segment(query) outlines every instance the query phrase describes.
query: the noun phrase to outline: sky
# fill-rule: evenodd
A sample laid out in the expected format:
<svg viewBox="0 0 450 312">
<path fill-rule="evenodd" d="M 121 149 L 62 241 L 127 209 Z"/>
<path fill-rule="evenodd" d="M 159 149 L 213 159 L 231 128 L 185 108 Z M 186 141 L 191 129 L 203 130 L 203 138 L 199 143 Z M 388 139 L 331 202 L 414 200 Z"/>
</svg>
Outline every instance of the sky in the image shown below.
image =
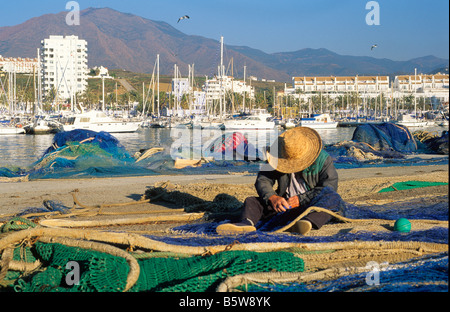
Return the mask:
<svg viewBox="0 0 450 312">
<path fill-rule="evenodd" d="M 129 13 L 153 20 L 166 22 L 187 35 L 197 35 L 217 40 L 223 35 L 225 44 L 247 46 L 269 53 L 282 52 L 290 52 L 306 48 L 325 48 L 342 55 L 369 56 L 400 61 L 430 55 L 449 60 L 449 2 L 445 0 L 380 0 L 376 1 L 362 0 L 156 0 L 77 0 L 81 10 L 91 7 L 101 8 L 108 7 L 125 13 Z M 33 17 L 49 13 L 58 13 L 66 10 L 67 0 L 15 0 L 1 3 L 0 12 L 0 27 L 20 24 Z M 180 16 L 189 15 L 190 19 L 177 22 Z M 373 43 L 378 46 L 371 50 Z"/>
</svg>

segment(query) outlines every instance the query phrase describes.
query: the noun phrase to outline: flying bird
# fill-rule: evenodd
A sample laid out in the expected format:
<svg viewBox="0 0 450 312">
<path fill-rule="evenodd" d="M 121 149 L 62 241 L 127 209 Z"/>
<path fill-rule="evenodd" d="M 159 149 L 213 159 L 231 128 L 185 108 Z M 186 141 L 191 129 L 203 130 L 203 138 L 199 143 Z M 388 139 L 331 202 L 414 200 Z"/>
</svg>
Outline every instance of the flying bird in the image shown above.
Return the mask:
<svg viewBox="0 0 450 312">
<path fill-rule="evenodd" d="M 178 24 L 181 20 L 185 19 L 187 19 L 191 18 L 187 15 L 183 15 L 185 16 L 180 17 L 177 22 Z"/>
<path fill-rule="evenodd" d="M 377 47 L 377 44 L 375 44 L 371 46 L 371 50 L 372 50 Z"/>
</svg>

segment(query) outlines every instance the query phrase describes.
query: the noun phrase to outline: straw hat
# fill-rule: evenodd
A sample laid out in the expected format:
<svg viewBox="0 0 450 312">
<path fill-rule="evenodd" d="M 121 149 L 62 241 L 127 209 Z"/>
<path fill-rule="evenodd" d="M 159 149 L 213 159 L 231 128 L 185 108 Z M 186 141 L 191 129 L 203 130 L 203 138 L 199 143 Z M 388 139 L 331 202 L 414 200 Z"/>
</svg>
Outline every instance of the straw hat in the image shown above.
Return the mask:
<svg viewBox="0 0 450 312">
<path fill-rule="evenodd" d="M 306 127 L 295 127 L 284 132 L 277 138 L 267 153 L 267 160 L 272 167 L 278 171 L 285 173 L 293 173 L 302 171 L 312 165 L 319 155 L 322 148 L 322 140 L 319 134 L 314 129 Z"/>
</svg>

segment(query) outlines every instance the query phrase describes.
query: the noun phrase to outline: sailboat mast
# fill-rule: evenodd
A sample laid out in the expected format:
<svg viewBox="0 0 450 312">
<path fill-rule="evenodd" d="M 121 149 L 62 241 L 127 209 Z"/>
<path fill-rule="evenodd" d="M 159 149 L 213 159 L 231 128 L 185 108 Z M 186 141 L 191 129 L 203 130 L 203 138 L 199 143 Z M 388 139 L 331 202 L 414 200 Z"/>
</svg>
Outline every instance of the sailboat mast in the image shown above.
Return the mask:
<svg viewBox="0 0 450 312">
<path fill-rule="evenodd" d="M 414 104 L 415 118 L 417 121 L 417 108 L 416 93 L 417 87 L 416 89 L 416 84 L 417 68 L 415 68 L 414 85 Z"/>
<path fill-rule="evenodd" d="M 223 36 L 221 36 L 221 42 L 220 40 L 221 46 L 221 60 L 219 73 L 220 85 L 220 96 L 219 94 L 220 99 L 219 103 L 220 107 L 220 118 L 222 121 L 223 117 L 223 104 L 222 97 L 223 89 L 223 73 L 224 75 L 223 66 Z"/>
<path fill-rule="evenodd" d="M 246 66 L 244 66 L 244 86 L 243 101 L 243 113 L 245 113 L 245 107 L 246 91 Z"/>
<path fill-rule="evenodd" d="M 158 53 L 157 56 L 157 113 L 158 119 L 160 116 L 160 80 L 159 71 L 160 73 L 159 64 L 159 59 L 160 55 Z"/>
</svg>

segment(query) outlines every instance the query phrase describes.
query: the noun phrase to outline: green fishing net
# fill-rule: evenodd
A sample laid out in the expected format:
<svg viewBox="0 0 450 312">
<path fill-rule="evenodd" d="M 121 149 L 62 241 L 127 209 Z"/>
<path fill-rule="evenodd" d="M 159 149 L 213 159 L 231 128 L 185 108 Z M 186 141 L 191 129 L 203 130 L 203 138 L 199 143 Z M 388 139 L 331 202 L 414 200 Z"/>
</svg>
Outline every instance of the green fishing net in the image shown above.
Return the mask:
<svg viewBox="0 0 450 312">
<path fill-rule="evenodd" d="M 164 254 L 160 257 L 137 257 L 140 268 L 139 279 L 129 291 L 134 292 L 148 291 L 169 292 L 181 291 L 200 292 L 215 291 L 216 287 L 227 277 L 245 273 L 260 272 L 304 272 L 304 263 L 302 259 L 289 252 L 272 252 L 262 253 L 247 251 L 225 251 L 214 255 L 183 257 L 171 257 Z M 10 279 L 17 278 L 13 289 L 18 292 L 114 292 L 123 291 L 129 271 L 129 266 L 125 259 L 100 252 L 75 247 L 71 247 L 56 243 L 52 244 L 37 242 L 26 252 L 35 255 L 29 257 L 29 261 L 39 260 L 43 263 L 42 267 L 32 274 L 19 278 L 8 272 Z M 71 277 L 73 273 L 73 267 L 67 264 L 76 262 L 79 267 L 79 282 L 73 285 Z M 25 259 L 17 254 L 20 259 Z"/>
</svg>

